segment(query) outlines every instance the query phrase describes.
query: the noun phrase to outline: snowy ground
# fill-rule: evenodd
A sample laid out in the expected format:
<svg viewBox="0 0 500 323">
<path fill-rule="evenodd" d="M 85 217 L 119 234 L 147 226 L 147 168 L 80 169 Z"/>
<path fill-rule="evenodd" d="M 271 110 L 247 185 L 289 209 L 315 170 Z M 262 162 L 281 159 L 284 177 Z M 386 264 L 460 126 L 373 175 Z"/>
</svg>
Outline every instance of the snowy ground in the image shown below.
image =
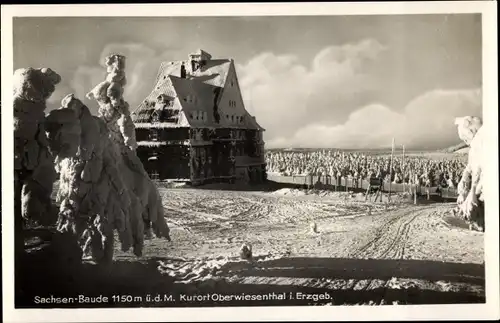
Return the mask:
<svg viewBox="0 0 500 323">
<path fill-rule="evenodd" d="M 366 203 L 362 194 L 309 191 L 285 188 L 274 192 L 251 192 L 199 189 L 162 189 L 161 192 L 172 233 L 172 244 L 157 239 L 149 242 L 145 249 L 145 257 L 168 257 L 176 260 L 158 260 L 158 268 L 161 273 L 173 277 L 178 284 L 203 283 L 208 286 L 224 283 L 243 285 L 259 285 L 272 291 L 274 287 L 283 286 L 330 292 L 352 290 L 360 290 L 369 295 L 370 290 L 401 293 L 401 289 L 408 289 L 409 295 L 419 289 L 442 294 L 442 301 L 446 302 L 446 292 L 463 292 L 478 296 L 484 296 L 483 233 L 468 230 L 468 226 L 448 220 L 453 204 L 437 204 L 414 206 L 401 196 L 392 196 L 393 203 Z M 249 262 L 239 259 L 239 249 L 243 243 L 252 244 L 255 261 Z M 362 296 L 358 302 L 380 302 L 384 297 L 365 300 Z M 408 302 L 407 295 L 402 295 L 391 301 Z M 357 303 L 354 295 L 344 301 Z M 310 228 L 313 222 L 317 228 L 316 233 Z M 425 299 L 411 301 L 426 303 Z"/>
<path fill-rule="evenodd" d="M 117 306 L 176 306 L 241 305 L 410 304 L 484 302 L 485 290 L 483 253 L 484 243 L 483 233 L 469 230 L 465 224 L 451 217 L 452 204 L 441 203 L 414 205 L 404 196 L 393 196 L 392 203 L 365 202 L 362 194 L 351 194 L 344 192 L 320 192 L 285 188 L 277 191 L 255 191 L 178 188 L 160 188 L 173 242 L 155 239 L 146 242 L 143 258 L 137 259 L 133 255 L 116 251 L 116 263 L 106 274 L 96 271 L 93 265 L 86 264 L 86 275 L 96 272 L 95 277 L 89 278 L 92 284 L 100 286 L 99 293 L 120 293 L 126 295 L 143 295 L 132 302 L 113 304 Z M 181 299 L 181 295 L 212 295 L 217 292 L 226 295 L 253 294 L 263 295 L 275 292 L 284 294 L 287 300 L 213 301 L 191 302 Z M 244 242 L 252 245 L 254 258 L 250 261 L 239 259 L 239 249 Z M 175 301 L 148 302 L 145 295 L 159 295 L 172 292 Z M 296 299 L 296 292 L 329 295 L 326 299 Z M 311 229 L 312 223 L 317 227 L 316 233 Z M 86 293 L 98 293 L 94 289 Z"/>
</svg>

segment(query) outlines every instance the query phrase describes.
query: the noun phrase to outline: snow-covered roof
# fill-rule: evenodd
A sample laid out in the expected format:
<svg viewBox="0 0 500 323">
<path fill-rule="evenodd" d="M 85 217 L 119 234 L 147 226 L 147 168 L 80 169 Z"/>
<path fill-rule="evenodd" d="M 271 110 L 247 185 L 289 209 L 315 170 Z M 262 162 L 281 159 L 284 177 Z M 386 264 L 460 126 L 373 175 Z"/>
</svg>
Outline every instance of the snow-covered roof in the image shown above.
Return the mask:
<svg viewBox="0 0 500 323">
<path fill-rule="evenodd" d="M 187 79 L 199 81 L 208 84 L 220 87 L 224 87 L 232 60 L 226 59 L 212 59 L 209 60 L 195 72 L 191 72 L 187 75 Z M 162 62 L 160 66 L 159 71 L 156 78 L 156 82 L 170 75 L 181 77 L 181 66 L 184 65 L 187 71 L 190 69 L 190 61 L 172 61 L 170 62 Z"/>
<path fill-rule="evenodd" d="M 137 128 L 145 128 L 162 127 L 166 128 L 177 127 L 233 128 L 254 129 L 264 130 L 246 110 L 239 123 L 221 113 L 219 122 L 216 122 L 214 114 L 214 105 L 218 106 L 223 93 L 228 75 L 234 67 L 233 61 L 229 59 L 211 59 L 211 55 L 201 49 L 192 54 L 208 58 L 196 71 L 191 71 L 191 63 L 187 61 L 174 61 L 161 63 L 156 79 L 154 88 L 133 113 L 132 117 Z M 172 100 L 171 109 L 180 110 L 178 121 L 174 123 L 168 122 L 150 123 L 151 114 L 158 108 L 163 109 L 162 97 Z M 185 77 L 181 77 L 181 68 L 182 64 L 187 71 Z"/>
</svg>

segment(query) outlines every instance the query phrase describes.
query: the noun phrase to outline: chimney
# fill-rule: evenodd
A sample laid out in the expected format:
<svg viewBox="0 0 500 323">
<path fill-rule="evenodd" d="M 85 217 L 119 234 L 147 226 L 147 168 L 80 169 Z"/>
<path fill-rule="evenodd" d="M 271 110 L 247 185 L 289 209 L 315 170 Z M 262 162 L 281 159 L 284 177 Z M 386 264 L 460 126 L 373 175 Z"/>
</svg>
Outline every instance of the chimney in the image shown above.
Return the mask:
<svg viewBox="0 0 500 323">
<path fill-rule="evenodd" d="M 182 63 L 180 71 L 180 77 L 182 78 L 186 78 L 186 70 L 184 64 L 185 63 Z"/>
<path fill-rule="evenodd" d="M 191 71 L 194 72 L 197 70 L 197 63 L 193 58 L 191 61 Z"/>
</svg>

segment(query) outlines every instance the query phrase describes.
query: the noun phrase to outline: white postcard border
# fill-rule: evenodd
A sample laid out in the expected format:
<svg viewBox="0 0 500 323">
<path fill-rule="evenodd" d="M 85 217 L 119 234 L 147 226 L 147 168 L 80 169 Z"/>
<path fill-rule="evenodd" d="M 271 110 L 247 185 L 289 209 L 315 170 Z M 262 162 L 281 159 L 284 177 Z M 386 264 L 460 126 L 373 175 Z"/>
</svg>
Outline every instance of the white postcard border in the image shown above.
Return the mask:
<svg viewBox="0 0 500 323">
<path fill-rule="evenodd" d="M 157 16 L 262 16 L 285 15 L 364 15 L 471 13 L 482 13 L 483 34 L 483 115 L 490 153 L 485 173 L 489 174 L 485 186 L 487 225 L 485 236 L 486 290 L 486 304 L 449 305 L 363 306 L 362 310 L 355 306 L 337 306 L 309 307 L 305 306 L 261 307 L 166 308 L 73 309 L 14 309 L 13 228 L 13 208 L 14 195 L 13 188 L 13 159 L 10 153 L 14 151 L 12 137 L 13 131 L 12 114 L 8 107 L 12 106 L 11 91 L 2 91 L 2 185 L 3 301 L 5 322 L 57 322 L 98 321 L 102 322 L 145 321 L 189 321 L 288 320 L 322 320 L 345 321 L 353 320 L 464 319 L 498 319 L 500 315 L 499 286 L 499 231 L 498 138 L 497 25 L 497 1 L 451 1 L 444 2 L 301 3 L 176 4 L 170 5 L 161 4 L 83 5 L 34 5 L 24 6 L 14 5 L 2 6 L 1 40 L 2 44 L 2 79 L 3 89 L 12 89 L 13 56 L 12 18 L 16 16 Z"/>
</svg>

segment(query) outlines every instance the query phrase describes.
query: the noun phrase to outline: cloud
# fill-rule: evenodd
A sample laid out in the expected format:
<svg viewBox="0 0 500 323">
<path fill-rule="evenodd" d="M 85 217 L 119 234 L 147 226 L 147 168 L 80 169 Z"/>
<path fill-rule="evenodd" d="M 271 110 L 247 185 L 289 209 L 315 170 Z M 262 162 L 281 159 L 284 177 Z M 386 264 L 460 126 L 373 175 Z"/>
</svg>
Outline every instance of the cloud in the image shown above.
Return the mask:
<svg viewBox="0 0 500 323">
<path fill-rule="evenodd" d="M 298 57 L 293 55 L 278 55 L 269 52 L 260 54 L 241 65 L 236 65 L 245 105 L 250 112 L 257 116 L 260 124 L 267 129 L 266 138 L 274 138 L 293 135 L 297 129 L 304 126 L 304 122 L 313 123 L 321 121 L 330 126 L 343 123 L 355 107 L 369 104 L 379 84 L 369 73 L 377 58 L 386 48 L 377 41 L 372 39 L 366 39 L 359 42 L 327 47 L 320 51 L 307 65 L 303 65 L 298 62 Z"/>
<path fill-rule="evenodd" d="M 125 70 L 127 78 L 127 84 L 125 88 L 124 96 L 130 105 L 132 111 L 143 100 L 152 89 L 154 85 L 153 83 L 161 63 L 166 60 L 171 60 L 178 59 L 175 55 L 178 50 L 168 49 L 163 51 L 159 51 L 140 43 L 109 43 L 102 51 L 98 62 L 92 66 L 81 66 L 76 70 L 70 83 L 72 89 L 76 96 L 84 102 L 94 114 L 97 112 L 97 106 L 95 102 L 88 100 L 85 96 L 93 87 L 105 79 L 106 71 L 104 64 L 105 57 L 114 53 L 120 54 L 126 56 L 126 65 Z"/>
<path fill-rule="evenodd" d="M 73 88 L 67 84 L 67 83 L 63 76 L 61 82 L 55 88 L 55 90 L 49 98 L 48 97 L 47 103 L 47 107 L 46 112 L 48 112 L 54 109 L 58 109 L 61 105 L 61 100 L 68 94 L 74 92 Z"/>
<path fill-rule="evenodd" d="M 433 90 L 416 97 L 399 112 L 381 104 L 370 104 L 352 112 L 344 124 L 333 126 L 326 126 L 320 123 L 315 123 L 303 126 L 296 130 L 293 136 L 271 138 L 265 145 L 270 148 L 279 147 L 351 148 L 356 149 L 389 147 L 394 137 L 397 145 L 404 144 L 407 148 L 428 149 L 444 148 L 455 144 L 459 141 L 456 128 L 453 123 L 454 117 L 469 115 L 482 116 L 482 98 L 480 89 L 468 89 L 466 90 Z"/>
<path fill-rule="evenodd" d="M 399 80 L 405 84 L 395 84 L 392 63 L 383 57 L 390 48 L 373 39 L 365 39 L 357 42 L 327 47 L 321 50 L 306 64 L 301 64 L 296 55 L 278 55 L 271 53 L 263 53 L 238 66 L 237 70 L 246 107 L 266 130 L 265 137 L 267 147 L 303 147 L 376 148 L 390 146 L 393 136 L 401 144 L 415 148 L 439 148 L 454 144 L 459 140 L 453 122 L 454 117 L 464 115 L 481 115 L 481 94 L 479 89 L 434 89 L 432 81 L 417 87 L 411 80 Z M 409 98 L 402 102 L 393 101 L 400 91 L 419 95 L 409 102 Z"/>
<path fill-rule="evenodd" d="M 414 90 L 425 92 L 406 104 L 389 104 L 385 100 L 392 91 L 404 90 L 412 84 L 388 88 L 386 62 L 380 59 L 388 48 L 373 38 L 356 42 L 322 48 L 309 62 L 302 63 L 296 55 L 285 55 L 268 52 L 262 53 L 236 66 L 243 97 L 246 107 L 266 130 L 265 137 L 267 147 L 315 147 L 366 148 L 387 147 L 394 136 L 398 144 L 404 144 L 408 147 L 421 147 L 440 148 L 457 143 L 458 139 L 453 122 L 453 117 L 465 115 L 481 115 L 481 91 L 477 89 L 453 90 L 433 90 L 432 85 Z M 140 43 L 110 43 L 102 50 L 99 60 L 95 65 L 78 67 L 70 81 L 58 87 L 49 103 L 58 106 L 61 98 L 68 93 L 73 92 L 88 105 L 92 112 L 96 113 L 96 104 L 86 99 L 84 95 L 105 78 L 105 69 L 103 65 L 105 56 L 116 52 L 126 56 L 126 70 L 128 83 L 125 89 L 125 97 L 133 110 L 152 89 L 155 76 L 162 61 L 182 59 L 186 54 L 178 49 L 157 50 Z"/>
<path fill-rule="evenodd" d="M 98 67 L 88 66 L 79 66 L 75 72 L 73 78 L 70 82 L 70 85 L 74 92 L 75 96 L 82 100 L 86 100 L 85 95 L 96 85 L 105 80 L 106 73 L 106 69 Z"/>
</svg>

